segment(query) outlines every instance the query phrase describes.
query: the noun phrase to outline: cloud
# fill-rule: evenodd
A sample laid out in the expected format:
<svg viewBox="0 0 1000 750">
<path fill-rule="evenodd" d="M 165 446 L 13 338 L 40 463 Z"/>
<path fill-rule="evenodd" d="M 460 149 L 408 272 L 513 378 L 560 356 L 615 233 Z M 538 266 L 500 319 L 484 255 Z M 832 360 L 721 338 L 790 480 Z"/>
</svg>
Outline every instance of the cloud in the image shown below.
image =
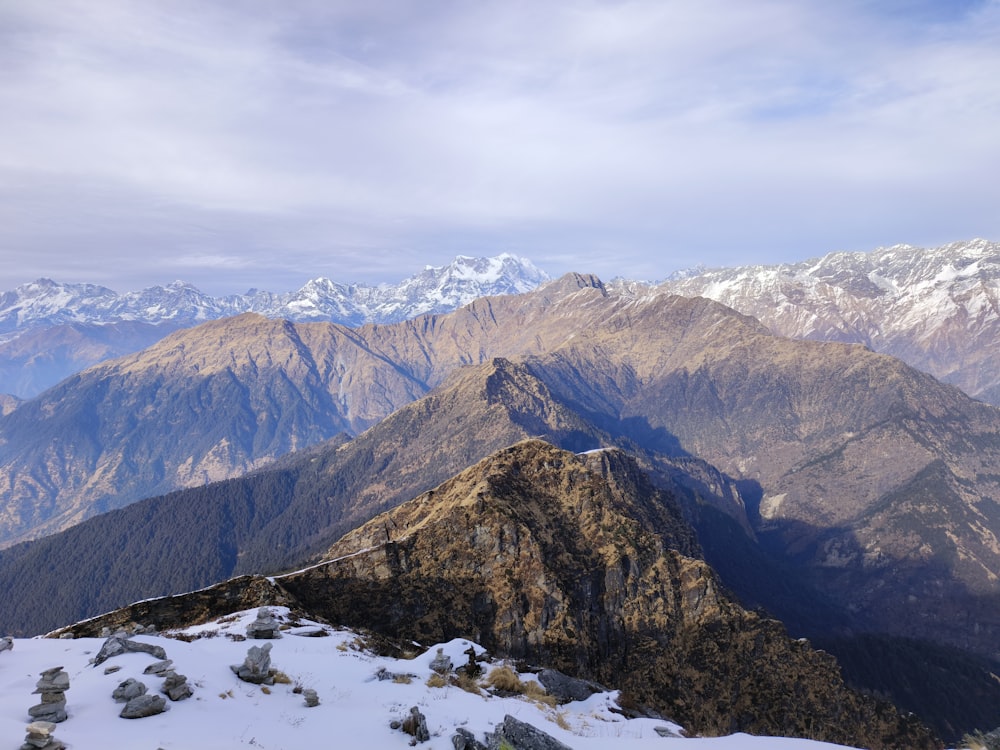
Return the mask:
<svg viewBox="0 0 1000 750">
<path fill-rule="evenodd" d="M 7 198 L 0 244 L 6 254 L 45 247 L 53 264 L 77 230 L 97 260 L 137 241 L 175 250 L 173 264 L 186 257 L 245 258 L 241 279 L 272 272 L 283 253 L 287 274 L 316 275 L 332 257 L 379 278 L 397 278 L 400 258 L 439 263 L 447 249 L 488 253 L 511 249 L 560 265 L 569 254 L 598 267 L 612 251 L 649 277 L 712 258 L 754 261 L 900 241 L 945 240 L 1000 233 L 1000 221 L 984 196 L 999 158 L 1000 3 L 990 2 L 935 3 L 865 2 L 826 3 L 771 0 L 508 2 L 465 3 L 435 0 L 410 7 L 384 2 L 203 3 L 58 0 L 1 7 L 0 139 L 17 147 L 0 149 L 0 184 Z M 206 264 L 190 263 L 195 276 Z"/>
</svg>

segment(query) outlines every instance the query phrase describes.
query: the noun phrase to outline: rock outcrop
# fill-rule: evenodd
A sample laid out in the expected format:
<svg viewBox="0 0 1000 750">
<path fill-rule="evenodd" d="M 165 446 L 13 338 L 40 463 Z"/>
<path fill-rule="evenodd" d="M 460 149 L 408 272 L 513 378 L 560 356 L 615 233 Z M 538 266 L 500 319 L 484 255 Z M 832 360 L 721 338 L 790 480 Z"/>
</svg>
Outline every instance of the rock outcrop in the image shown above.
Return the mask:
<svg viewBox="0 0 1000 750">
<path fill-rule="evenodd" d="M 617 450 L 577 456 L 538 441 L 526 441 L 499 452 L 433 490 L 349 533 L 329 551 L 331 562 L 277 580 L 302 602 L 330 620 L 427 643 L 466 636 L 498 654 L 622 688 L 624 702 L 650 706 L 698 733 L 788 734 L 873 748 L 935 748 L 937 742 L 916 720 L 902 717 L 892 707 L 855 694 L 843 685 L 834 659 L 788 637 L 780 623 L 746 611 L 727 598 L 710 568 L 694 554 L 673 499 L 651 486 L 633 462 Z"/>
<path fill-rule="evenodd" d="M 97 666 L 109 659 L 127 652 L 142 653 L 147 653 L 160 660 L 166 659 L 166 651 L 160 646 L 130 639 L 123 633 L 118 633 L 109 636 L 93 661 L 93 665 Z"/>
<path fill-rule="evenodd" d="M 512 716 L 507 715 L 502 723 L 497 726 L 496 730 L 487 737 L 487 750 L 505 750 L 509 748 L 513 750 L 572 750 L 570 747 L 529 724 L 518 720 Z"/>
</svg>

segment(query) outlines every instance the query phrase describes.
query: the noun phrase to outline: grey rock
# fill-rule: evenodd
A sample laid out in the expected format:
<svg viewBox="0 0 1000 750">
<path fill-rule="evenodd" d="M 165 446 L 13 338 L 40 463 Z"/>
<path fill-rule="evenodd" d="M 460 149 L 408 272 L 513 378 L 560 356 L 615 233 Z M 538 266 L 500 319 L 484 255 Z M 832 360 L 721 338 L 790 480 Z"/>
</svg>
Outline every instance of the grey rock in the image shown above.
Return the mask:
<svg viewBox="0 0 1000 750">
<path fill-rule="evenodd" d="M 429 740 L 430 736 L 425 717 L 416 706 L 410 708 L 410 715 L 403 720 L 401 726 L 402 731 L 414 737 L 417 742 L 424 742 Z"/>
<path fill-rule="evenodd" d="M 13 649 L 13 639 L 10 637 L 4 637 L 0 639 L 0 652 L 11 650 Z"/>
<path fill-rule="evenodd" d="M 580 701 L 585 700 L 595 693 L 605 691 L 603 687 L 592 682 L 571 677 L 553 669 L 543 669 L 537 676 L 539 681 L 549 694 L 553 696 L 561 704 L 573 701 Z"/>
<path fill-rule="evenodd" d="M 111 665 L 106 667 L 103 674 L 107 675 L 115 673 L 121 670 L 122 667 L 119 665 Z"/>
<path fill-rule="evenodd" d="M 147 688 L 145 684 L 133 678 L 128 678 L 117 686 L 113 692 L 112 697 L 116 702 L 125 703 L 147 692 Z"/>
<path fill-rule="evenodd" d="M 67 720 L 68 716 L 65 710 L 65 701 L 60 702 L 42 703 L 28 709 L 28 714 L 33 720 L 50 722 L 55 723 L 60 723 Z"/>
<path fill-rule="evenodd" d="M 253 639 L 272 639 L 281 637 L 279 630 L 280 624 L 274 617 L 270 609 L 266 607 L 260 607 L 258 611 L 256 620 L 246 627 L 246 631 L 247 637 Z"/>
<path fill-rule="evenodd" d="M 160 695 L 146 693 L 138 696 L 128 701 L 123 708 L 120 714 L 121 718 L 131 719 L 142 718 L 159 714 L 167 710 L 166 700 Z"/>
<path fill-rule="evenodd" d="M 513 750 L 573 750 L 566 745 L 531 725 L 520 721 L 507 714 L 503 722 L 497 726 L 496 731 L 487 736 L 487 750 L 497 750 L 501 748 Z"/>
<path fill-rule="evenodd" d="M 166 694 L 171 701 L 177 701 L 186 699 L 193 695 L 193 690 L 187 682 L 186 676 L 171 671 L 167 676 L 161 689 L 162 693 Z"/>
<path fill-rule="evenodd" d="M 463 728 L 456 728 L 456 733 L 451 739 L 454 750 L 487 750 L 486 746 L 480 742 L 476 740 L 472 732 Z"/>
<path fill-rule="evenodd" d="M 36 689 L 34 693 L 62 692 L 69 689 L 69 676 L 61 666 L 52 668 L 41 673 L 41 678 L 36 684 Z"/>
<path fill-rule="evenodd" d="M 160 646 L 129 639 L 122 631 L 108 637 L 93 662 L 95 667 L 110 658 L 129 652 L 136 652 L 147 653 L 160 660 L 166 659 L 166 651 Z"/>
<path fill-rule="evenodd" d="M 443 648 L 439 647 L 435 656 L 430 663 L 430 668 L 435 672 L 442 675 L 446 675 L 452 671 L 453 667 L 451 659 L 443 653 Z"/>
<path fill-rule="evenodd" d="M 272 643 L 266 643 L 261 646 L 251 646 L 243 664 L 231 666 L 231 670 L 243 681 L 255 684 L 273 684 L 273 678 L 270 673 L 270 651 L 272 647 Z"/>
<path fill-rule="evenodd" d="M 173 663 L 169 658 L 151 663 L 145 668 L 143 673 L 162 676 L 171 671 Z"/>
<path fill-rule="evenodd" d="M 65 744 L 53 737 L 52 734 L 57 726 L 54 723 L 46 721 L 35 721 L 27 725 L 27 735 L 24 744 L 21 746 L 22 750 L 65 750 Z"/>
<path fill-rule="evenodd" d="M 303 689 L 302 694 L 307 707 L 314 707 L 319 705 L 319 699 L 316 690 L 312 689 Z"/>
</svg>

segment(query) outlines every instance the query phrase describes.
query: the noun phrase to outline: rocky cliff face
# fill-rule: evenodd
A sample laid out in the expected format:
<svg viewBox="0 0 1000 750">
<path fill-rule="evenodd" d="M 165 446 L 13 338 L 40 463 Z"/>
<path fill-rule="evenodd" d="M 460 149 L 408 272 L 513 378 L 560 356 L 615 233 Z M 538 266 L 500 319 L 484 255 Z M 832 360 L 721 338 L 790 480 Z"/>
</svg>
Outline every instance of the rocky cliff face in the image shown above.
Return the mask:
<svg viewBox="0 0 1000 750">
<path fill-rule="evenodd" d="M 865 253 L 832 253 L 820 259 L 774 266 L 751 266 L 696 272 L 664 283 L 660 289 L 683 295 L 709 297 L 756 318 L 781 335 L 798 338 L 859 343 L 902 360 L 960 388 L 975 397 L 1000 406 L 1000 243 L 975 240 L 929 249 L 900 245 Z"/>
<path fill-rule="evenodd" d="M 791 734 L 873 747 L 934 747 L 934 741 L 915 721 L 902 719 L 893 709 L 851 693 L 844 686 L 832 659 L 788 638 L 779 624 L 744 611 L 723 595 L 711 569 L 696 557 L 693 539 L 672 499 L 652 487 L 633 463 L 619 451 L 600 451 L 580 456 L 531 440 L 499 452 L 436 488 L 351 532 L 329 550 L 332 561 L 277 580 L 300 601 L 335 622 L 367 627 L 395 636 L 426 641 L 466 635 L 496 652 L 623 687 L 631 701 L 652 706 L 701 733 L 740 731 Z"/>
</svg>

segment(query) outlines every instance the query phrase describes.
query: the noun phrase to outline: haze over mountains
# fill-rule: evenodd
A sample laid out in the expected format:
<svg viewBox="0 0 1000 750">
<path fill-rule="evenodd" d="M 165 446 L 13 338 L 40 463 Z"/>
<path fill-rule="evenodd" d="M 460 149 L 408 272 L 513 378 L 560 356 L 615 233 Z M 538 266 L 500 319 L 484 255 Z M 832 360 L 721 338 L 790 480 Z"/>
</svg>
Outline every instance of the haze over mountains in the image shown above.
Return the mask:
<svg viewBox="0 0 1000 750">
<path fill-rule="evenodd" d="M 480 298 L 452 312 L 353 328 L 328 322 L 295 322 L 246 313 L 174 332 L 148 349 L 91 367 L 0 417 L 0 487 L 6 500 L 0 520 L 6 550 L 0 551 L 0 592 L 16 606 L 1 613 L 0 630 L 38 632 L 144 598 L 190 590 L 239 574 L 267 574 L 349 554 L 361 566 L 372 545 L 336 541 L 376 516 L 420 496 L 427 514 L 444 513 L 424 493 L 525 439 L 540 457 L 552 446 L 576 453 L 617 447 L 669 497 L 675 520 L 656 527 L 674 553 L 709 562 L 740 601 L 780 617 L 794 634 L 836 643 L 847 659 L 884 637 L 871 665 L 906 659 L 919 674 L 876 688 L 925 716 L 946 736 L 1000 723 L 1000 695 L 990 675 L 1000 670 L 1000 411 L 865 345 L 784 339 L 756 320 L 710 300 L 572 274 L 526 293 Z M 478 593 L 502 622 L 525 616 L 523 605 L 493 589 Z M 572 572 L 565 546 L 543 546 L 531 553 L 557 574 Z M 412 515 L 382 519 L 385 549 L 401 549 L 393 528 L 425 523 Z M 463 622 L 441 602 L 423 602 L 430 623 Z M 600 524 L 583 533 L 597 551 L 612 543 Z M 640 571 L 647 563 L 641 545 L 622 554 Z M 557 502 L 570 502 L 575 481 L 565 480 Z M 475 565 L 461 556 L 459 543 L 449 565 Z M 404 554 L 399 575 L 418 559 Z M 527 591 L 533 567 L 516 584 Z M 718 631 L 705 642 L 725 643 Z M 439 534 L 433 549 L 448 547 Z"/>
</svg>

